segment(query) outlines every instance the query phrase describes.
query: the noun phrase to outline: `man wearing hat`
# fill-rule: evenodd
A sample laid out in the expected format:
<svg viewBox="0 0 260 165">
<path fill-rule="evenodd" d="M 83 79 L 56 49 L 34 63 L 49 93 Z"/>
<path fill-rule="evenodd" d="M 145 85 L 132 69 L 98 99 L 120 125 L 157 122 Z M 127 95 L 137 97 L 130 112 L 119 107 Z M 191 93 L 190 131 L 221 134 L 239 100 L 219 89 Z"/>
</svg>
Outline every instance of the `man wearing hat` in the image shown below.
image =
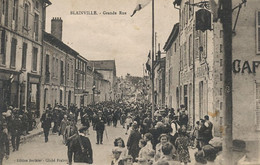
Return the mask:
<svg viewBox="0 0 260 165">
<path fill-rule="evenodd" d="M 102 115 L 102 111 L 98 111 L 98 116 L 96 120 L 96 127 L 97 143 L 95 144 L 103 144 L 103 133 L 105 129 L 105 120 L 103 116 Z"/>
<path fill-rule="evenodd" d="M 48 142 L 48 138 L 50 127 L 51 129 L 52 116 L 49 111 L 50 110 L 46 110 L 42 115 L 40 120 L 42 124 L 41 126 L 42 126 L 44 133 L 45 138 L 45 142 Z"/>
<path fill-rule="evenodd" d="M 87 130 L 89 129 L 85 126 L 83 126 L 79 129 L 78 133 L 73 136 L 73 140 L 71 147 L 71 151 L 69 151 L 74 153 L 74 162 L 79 163 L 83 163 L 92 164 L 93 162 L 93 153 L 90 140 L 89 139 L 86 135 L 87 135 Z M 69 165 L 73 163 L 70 160 Z"/>
<path fill-rule="evenodd" d="M 0 165 L 2 165 L 3 158 L 6 157 L 7 160 L 9 157 L 9 141 L 7 132 L 5 132 L 3 126 L 5 124 L 0 121 Z"/>
<path fill-rule="evenodd" d="M 13 150 L 14 153 L 14 151 L 19 149 L 20 139 L 20 138 L 22 131 L 22 121 L 21 119 L 22 115 L 19 115 L 18 112 L 15 112 L 14 115 L 14 117 L 11 122 L 11 131 L 10 129 L 11 134 L 11 138 Z"/>
</svg>

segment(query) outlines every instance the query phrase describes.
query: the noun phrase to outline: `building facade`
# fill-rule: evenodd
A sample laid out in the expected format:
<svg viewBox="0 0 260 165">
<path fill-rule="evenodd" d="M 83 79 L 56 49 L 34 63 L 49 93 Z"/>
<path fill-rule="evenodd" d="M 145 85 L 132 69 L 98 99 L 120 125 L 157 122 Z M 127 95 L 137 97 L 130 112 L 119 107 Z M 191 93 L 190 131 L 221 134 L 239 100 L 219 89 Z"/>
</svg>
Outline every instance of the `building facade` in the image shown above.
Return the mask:
<svg viewBox="0 0 260 165">
<path fill-rule="evenodd" d="M 164 49 L 166 53 L 165 72 L 165 94 L 166 104 L 168 108 L 176 108 L 180 107 L 179 100 L 179 73 L 180 67 L 179 63 L 180 59 L 179 52 L 179 23 L 178 23 L 174 25 L 174 26 L 171 33 L 168 38 L 163 49 Z"/>
<path fill-rule="evenodd" d="M 259 105 L 260 73 L 259 67 L 260 61 L 260 4 L 258 0 L 250 0 L 241 9 L 239 15 L 232 39 L 233 77 L 233 91 L 233 139 L 238 139 L 246 141 L 246 148 L 249 152 L 247 155 L 248 161 L 255 162 L 259 163 L 260 153 L 260 110 Z M 233 18 L 233 25 L 234 25 L 239 10 L 234 10 L 232 18 Z M 232 4 L 234 9 L 237 5 L 242 2 L 238 0 L 233 0 Z"/>
<path fill-rule="evenodd" d="M 92 63 L 92 68 L 93 66 L 95 70 L 102 74 L 104 79 L 109 81 L 110 83 L 110 89 L 109 100 L 115 100 L 115 96 L 117 92 L 117 91 L 114 90 L 117 89 L 117 82 L 116 71 L 116 67 L 115 60 L 102 60 L 98 61 L 91 61 Z"/>
<path fill-rule="evenodd" d="M 31 111 L 37 116 L 39 116 L 40 102 L 40 84 L 42 52 L 43 36 L 42 30 L 43 31 L 45 24 L 45 12 L 47 5 L 52 4 L 47 0 L 27 0 L 23 1 L 13 0 L 2 0 L 0 7 L 1 11 L 0 18 L 0 75 L 0 107 L 1 111 L 6 110 L 6 107 L 10 105 L 20 108 L 24 106 Z"/>
<path fill-rule="evenodd" d="M 74 103 L 74 97 L 75 93 L 74 90 L 74 86 L 75 60 L 78 55 L 78 53 L 62 42 L 62 22 L 61 18 L 52 18 L 51 29 L 55 29 L 59 29 L 59 34 L 52 30 L 52 34 L 44 32 L 43 58 L 42 66 L 42 83 L 41 90 L 43 91 L 41 94 L 41 110 L 45 109 L 49 105 L 53 107 L 58 104 L 67 107 L 72 103 Z"/>
<path fill-rule="evenodd" d="M 166 58 L 161 58 L 159 54 L 156 58 L 154 66 L 154 94 L 155 92 L 154 99 L 155 105 L 159 108 L 165 107 L 166 103 L 165 105 L 165 64 Z"/>
</svg>

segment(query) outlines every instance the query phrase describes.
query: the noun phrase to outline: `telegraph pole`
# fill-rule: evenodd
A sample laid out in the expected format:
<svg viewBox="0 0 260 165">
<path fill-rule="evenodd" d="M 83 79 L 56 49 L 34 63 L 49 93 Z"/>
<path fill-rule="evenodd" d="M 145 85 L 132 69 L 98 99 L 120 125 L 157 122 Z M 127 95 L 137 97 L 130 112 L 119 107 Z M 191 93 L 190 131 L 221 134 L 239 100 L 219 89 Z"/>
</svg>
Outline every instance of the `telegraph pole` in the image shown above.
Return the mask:
<svg viewBox="0 0 260 165">
<path fill-rule="evenodd" d="M 233 140 L 232 131 L 232 117 L 233 113 L 232 100 L 232 0 L 222 0 L 220 5 L 222 5 L 222 9 L 220 15 L 221 20 L 223 27 L 223 32 L 224 54 L 223 58 L 224 62 L 224 86 L 225 92 L 224 99 L 225 103 L 224 120 L 224 127 L 223 144 L 223 148 L 224 164 L 233 164 L 232 151 L 232 144 Z"/>
<path fill-rule="evenodd" d="M 155 43 L 154 38 L 154 0 L 152 0 L 152 62 L 151 71 L 152 77 L 151 75 L 152 83 L 152 121 L 154 121 L 154 107 L 155 109 L 154 105 L 155 107 L 154 100 L 154 47 Z"/>
</svg>

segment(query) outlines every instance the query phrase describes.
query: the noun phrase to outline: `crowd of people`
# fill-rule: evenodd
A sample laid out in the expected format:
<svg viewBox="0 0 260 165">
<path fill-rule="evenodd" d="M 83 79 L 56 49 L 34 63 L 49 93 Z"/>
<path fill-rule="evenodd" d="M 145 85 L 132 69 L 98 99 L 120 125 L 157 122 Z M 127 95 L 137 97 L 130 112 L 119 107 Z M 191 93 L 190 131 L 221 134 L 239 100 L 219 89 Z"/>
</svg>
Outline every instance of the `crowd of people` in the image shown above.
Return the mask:
<svg viewBox="0 0 260 165">
<path fill-rule="evenodd" d="M 41 116 L 40 120 L 44 135 L 44 140 L 47 144 L 50 130 L 55 134 L 62 136 L 63 144 L 67 146 L 68 164 L 72 164 L 74 154 L 74 162 L 83 162 L 93 164 L 93 155 L 91 143 L 87 136 L 91 125 L 96 132 L 96 145 L 103 145 L 103 135 L 106 131 L 105 126 L 118 127 L 121 125 L 125 130 L 125 135 L 129 137 L 125 143 L 122 137 L 115 139 L 114 146 L 112 151 L 113 157 L 111 161 L 111 165 L 127 165 L 138 164 L 143 165 L 180 164 L 182 163 L 187 164 L 191 162 L 189 148 L 197 148 L 195 155 L 196 162 L 204 163 L 208 161 L 214 161 L 218 152 L 221 150 L 221 147 L 209 145 L 209 141 L 213 138 L 212 133 L 213 124 L 209 120 L 209 116 L 205 116 L 197 122 L 194 128 L 190 127 L 188 113 L 184 105 L 181 105 L 179 109 L 175 110 L 172 108 L 155 109 L 155 111 L 152 115 L 150 103 L 128 102 L 104 102 L 79 108 L 72 104 L 69 108 L 57 104 L 55 107 L 48 106 Z M 10 107 L 8 111 L 3 113 L 3 119 L 0 120 L 1 131 L 0 138 L 0 153 L 1 163 L 5 155 L 7 159 L 9 155 L 9 136 L 11 136 L 11 140 L 14 152 L 19 149 L 19 145 L 20 135 L 29 133 L 34 124 L 31 115 L 25 110 L 20 110 Z M 82 125 L 79 129 L 77 128 L 78 118 Z"/>
</svg>

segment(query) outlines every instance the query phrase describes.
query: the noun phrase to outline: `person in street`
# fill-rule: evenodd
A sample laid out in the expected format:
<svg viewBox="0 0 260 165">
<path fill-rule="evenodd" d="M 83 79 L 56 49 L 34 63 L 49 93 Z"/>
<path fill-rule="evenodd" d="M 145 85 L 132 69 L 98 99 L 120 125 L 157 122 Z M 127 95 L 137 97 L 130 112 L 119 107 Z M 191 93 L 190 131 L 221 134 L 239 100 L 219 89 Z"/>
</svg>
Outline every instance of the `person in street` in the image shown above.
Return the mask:
<svg viewBox="0 0 260 165">
<path fill-rule="evenodd" d="M 125 133 L 127 136 L 128 132 L 128 131 L 131 126 L 133 121 L 132 122 L 132 118 L 130 114 L 128 114 L 128 115 L 125 122 L 126 124 L 127 129 L 126 127 L 126 133 Z"/>
<path fill-rule="evenodd" d="M 173 147 L 175 147 L 169 142 L 165 142 L 167 143 L 163 144 L 162 148 L 162 152 L 163 154 L 161 158 L 160 156 L 160 159 L 153 165 L 158 165 L 165 164 L 166 161 L 168 164 L 169 165 L 181 165 L 181 163 L 175 160 L 174 159 Z"/>
<path fill-rule="evenodd" d="M 121 152 L 123 152 L 118 148 L 120 147 L 114 147 L 112 151 L 113 154 L 113 158 L 111 162 L 111 165 L 125 165 L 123 164 L 124 162 L 124 161 L 120 159 Z"/>
<path fill-rule="evenodd" d="M 70 119 L 70 124 L 66 127 L 65 132 L 65 145 L 66 145 L 68 149 L 67 150 L 68 162 L 69 164 L 72 163 L 73 150 L 72 149 L 73 139 L 77 133 L 77 129 L 76 124 L 74 120 L 74 118 L 70 118 L 69 121 Z"/>
<path fill-rule="evenodd" d="M 45 110 L 42 115 L 40 120 L 42 124 L 41 125 L 42 129 L 43 128 L 45 140 L 46 144 L 48 142 L 48 138 L 50 129 L 51 128 L 52 116 L 47 108 L 46 112 Z"/>
<path fill-rule="evenodd" d="M 151 159 L 153 159 L 148 156 L 149 152 L 149 149 L 148 151 L 146 147 L 145 149 L 145 147 L 147 143 L 144 139 L 141 139 L 139 142 L 139 146 L 140 150 L 138 156 L 138 158 L 136 158 L 138 161 L 138 165 L 148 165 L 148 161 Z"/>
<path fill-rule="evenodd" d="M 207 115 L 204 116 L 205 123 L 204 124 L 206 128 L 204 131 L 205 141 L 206 144 L 209 144 L 209 142 L 213 137 L 212 132 L 213 126 L 212 122 L 209 121 L 209 116 Z"/>
<path fill-rule="evenodd" d="M 22 119 L 21 121 L 22 115 L 19 115 L 17 111 L 15 111 L 13 120 L 12 121 L 10 133 L 11 133 L 11 139 L 13 150 L 14 151 L 12 152 L 20 150 L 19 149 L 20 142 L 20 138 L 22 131 Z"/>
<path fill-rule="evenodd" d="M 10 152 L 9 151 L 9 143 L 8 134 L 6 130 L 4 128 L 4 124 L 5 124 L 7 123 L 3 123 L 1 120 L 0 123 L 0 165 L 4 164 L 2 163 L 4 158 L 8 159 L 9 157 Z"/>
<path fill-rule="evenodd" d="M 63 137 L 63 144 L 65 144 L 65 133 L 66 127 L 70 124 L 67 118 L 67 115 L 64 115 L 64 117 L 61 122 L 60 126 L 59 135 L 62 135 Z"/>
<path fill-rule="evenodd" d="M 124 140 L 120 137 L 118 138 L 116 138 L 114 142 L 114 146 L 117 147 L 119 147 L 120 151 L 121 149 L 121 154 L 119 159 L 123 160 L 128 154 L 128 152 L 125 146 Z"/>
<path fill-rule="evenodd" d="M 139 145 L 139 141 L 142 137 L 141 138 L 141 134 L 138 130 L 138 126 L 137 124 L 133 124 L 132 129 L 133 127 L 133 129 L 130 134 L 127 142 L 128 154 L 129 156 L 130 154 L 133 158 L 133 161 L 136 162 L 136 159 L 138 155 L 140 150 Z"/>
<path fill-rule="evenodd" d="M 177 139 L 176 140 L 176 144 L 178 157 L 180 162 L 185 164 L 186 165 L 187 165 L 188 162 L 192 162 L 190 160 L 190 156 L 188 147 L 190 143 L 189 138 L 187 135 L 186 128 L 185 124 L 184 126 L 183 124 L 182 126 L 179 130 L 179 135 Z"/>
<path fill-rule="evenodd" d="M 156 145 L 155 154 L 155 161 L 156 161 L 162 157 L 163 156 L 162 147 L 162 146 L 168 142 L 169 142 L 169 136 L 166 134 L 161 134 L 159 138 L 160 141 L 161 142 Z M 172 153 L 175 154 L 176 150 L 174 146 L 173 145 L 173 149 Z"/>
<path fill-rule="evenodd" d="M 103 116 L 102 115 L 102 111 L 100 111 L 99 110 L 98 115 L 96 122 L 96 135 L 97 143 L 95 144 L 103 144 L 103 135 L 105 128 L 105 120 Z"/>
<path fill-rule="evenodd" d="M 79 131 L 72 140 L 71 146 L 73 154 L 74 154 L 74 162 L 77 163 L 81 163 L 92 164 L 93 162 L 93 153 L 91 143 L 88 137 L 87 136 L 87 130 L 88 128 L 86 126 L 82 126 L 79 130 Z M 70 163 L 71 165 L 71 162 Z"/>
</svg>

